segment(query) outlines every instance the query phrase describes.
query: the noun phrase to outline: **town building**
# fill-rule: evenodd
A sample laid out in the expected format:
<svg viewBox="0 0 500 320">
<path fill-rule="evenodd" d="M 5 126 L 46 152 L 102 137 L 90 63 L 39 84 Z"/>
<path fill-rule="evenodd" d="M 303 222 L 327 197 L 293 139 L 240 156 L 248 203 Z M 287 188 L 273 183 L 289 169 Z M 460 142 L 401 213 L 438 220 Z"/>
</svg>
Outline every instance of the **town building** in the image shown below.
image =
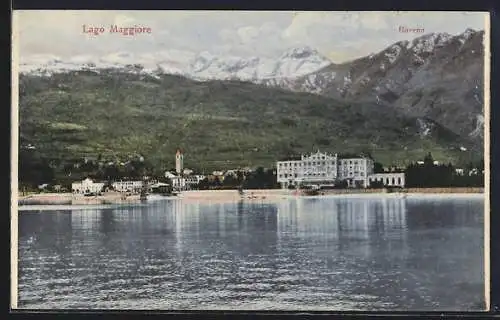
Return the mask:
<svg viewBox="0 0 500 320">
<path fill-rule="evenodd" d="M 385 187 L 404 187 L 405 185 L 405 174 L 402 172 L 384 172 L 386 173 L 381 173 L 371 174 L 368 178 L 368 186 L 373 186 L 376 182 Z"/>
<path fill-rule="evenodd" d="M 350 157 L 348 158 L 342 158 L 338 159 L 338 179 L 342 181 L 347 181 L 348 187 L 368 187 L 368 177 L 374 173 L 374 163 L 373 159 L 366 157 Z"/>
<path fill-rule="evenodd" d="M 122 192 L 140 193 L 143 187 L 143 181 L 137 180 L 135 181 L 116 181 L 112 183 L 112 186 L 115 191 Z"/>
<path fill-rule="evenodd" d="M 165 173 L 165 177 L 169 179 L 173 179 L 177 177 L 177 175 L 169 171 L 166 171 Z"/>
<path fill-rule="evenodd" d="M 301 155 L 301 157 L 297 159 L 291 159 L 277 162 L 277 181 L 281 184 L 282 188 L 287 188 L 292 185 L 297 187 L 301 184 L 332 184 L 337 180 L 338 170 L 338 158 L 337 154 L 331 155 L 325 153 L 321 153 L 318 151 L 317 153 L 308 155 Z"/>
<path fill-rule="evenodd" d="M 174 190 L 185 190 L 187 189 L 186 180 L 184 177 L 180 176 L 176 176 L 172 178 L 171 177 L 172 186 Z"/>
<path fill-rule="evenodd" d="M 238 174 L 240 171 L 236 169 L 229 169 L 231 170 L 227 170 L 224 174 L 225 177 L 232 176 L 230 177 L 237 178 L 238 176 Z"/>
<path fill-rule="evenodd" d="M 182 152 L 178 149 L 175 156 L 176 161 L 176 165 L 175 172 L 165 171 L 165 177 L 169 179 L 172 183 L 172 188 L 179 191 L 184 190 L 190 190 L 196 187 L 205 177 L 204 175 L 195 175 L 193 170 L 184 167 L 183 160 L 184 160 Z"/>
<path fill-rule="evenodd" d="M 99 182 L 95 182 L 88 178 L 80 182 L 76 182 L 72 183 L 72 192 L 77 194 L 96 193 L 102 192 L 104 187 L 105 183 Z"/>
<path fill-rule="evenodd" d="M 40 190 L 44 190 L 48 188 L 49 184 L 47 183 L 42 184 L 38 185 L 38 189 Z"/>
<path fill-rule="evenodd" d="M 323 153 L 319 152 L 299 156 L 300 158 L 286 160 L 277 162 L 277 180 L 281 185 L 283 189 L 292 186 L 308 185 L 313 186 L 333 186 L 342 181 L 346 182 L 348 187 L 352 187 L 365 188 L 370 186 L 370 181 L 388 181 L 387 185 L 394 186 L 404 186 L 404 173 L 398 173 L 394 172 L 378 174 L 374 175 L 374 163 L 373 159 L 364 156 L 352 157 L 345 157 L 334 154 Z"/>
<path fill-rule="evenodd" d="M 158 193 L 167 193 L 167 194 L 171 192 L 171 185 L 166 183 L 159 182 L 155 182 L 149 186 L 149 192 Z"/>
<path fill-rule="evenodd" d="M 172 182 L 172 187 L 176 190 L 191 190 L 197 186 L 205 177 L 204 175 L 188 175 L 186 176 L 176 176 L 172 178 L 170 178 Z"/>
</svg>

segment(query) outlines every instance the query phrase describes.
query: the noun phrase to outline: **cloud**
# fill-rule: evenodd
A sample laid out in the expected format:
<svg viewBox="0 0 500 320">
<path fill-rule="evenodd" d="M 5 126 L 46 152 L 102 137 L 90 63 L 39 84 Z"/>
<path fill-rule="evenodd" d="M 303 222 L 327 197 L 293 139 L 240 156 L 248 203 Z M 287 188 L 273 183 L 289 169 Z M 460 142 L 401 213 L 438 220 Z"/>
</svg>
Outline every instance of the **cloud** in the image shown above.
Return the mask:
<svg viewBox="0 0 500 320">
<path fill-rule="evenodd" d="M 122 26 L 126 27 L 132 25 L 136 20 L 132 17 L 125 15 L 117 15 L 114 20 L 114 24 L 118 26 Z"/>
<path fill-rule="evenodd" d="M 259 29 L 255 27 L 251 26 L 246 26 L 248 27 L 243 27 L 238 29 L 237 32 L 240 39 L 242 43 L 249 43 L 255 40 L 259 35 Z"/>
<path fill-rule="evenodd" d="M 219 32 L 218 35 L 222 43 L 218 48 L 228 53 L 232 52 L 236 53 L 237 52 L 244 54 L 258 54 L 265 57 L 266 56 L 275 54 L 277 52 L 281 52 L 287 47 L 287 43 L 280 36 L 282 29 L 275 22 L 266 22 L 260 25 L 250 26 L 249 25 L 240 27 L 236 29 L 224 29 Z"/>
<path fill-rule="evenodd" d="M 338 62 L 346 59 L 365 55 L 384 48 L 397 41 L 412 39 L 418 35 L 397 32 L 400 25 L 412 28 L 423 28 L 425 33 L 436 32 L 461 33 L 467 28 L 482 29 L 484 24 L 485 13 L 437 12 L 269 12 L 185 11 L 74 11 L 61 10 L 57 11 L 15 11 L 14 15 L 19 19 L 19 42 L 21 55 L 44 54 L 51 54 L 63 57 L 89 54 L 102 56 L 116 52 L 149 53 L 165 50 L 179 50 L 196 53 L 206 51 L 216 54 L 221 53 L 244 56 L 256 55 L 264 57 L 278 56 L 288 48 L 296 46 L 310 46 L 327 55 L 335 56 Z M 151 27 L 153 32 L 147 36 L 123 37 L 110 35 L 90 36 L 82 33 L 82 25 L 108 27 L 113 24 L 122 25 L 134 25 Z"/>
<path fill-rule="evenodd" d="M 328 56 L 336 62 L 341 62 L 345 59 L 353 59 L 382 49 L 397 41 L 414 39 L 418 35 L 410 33 L 402 33 L 398 31 L 399 26 L 405 26 L 411 28 L 423 28 L 425 33 L 440 32 L 447 32 L 451 34 L 457 34 L 463 32 L 468 26 L 480 30 L 484 25 L 484 13 L 438 12 L 338 12 L 334 13 L 320 12 L 303 12 L 295 15 L 289 26 L 284 29 L 282 33 L 283 38 L 295 43 L 305 43 L 310 46 L 318 48 L 320 52 L 327 52 Z"/>
</svg>

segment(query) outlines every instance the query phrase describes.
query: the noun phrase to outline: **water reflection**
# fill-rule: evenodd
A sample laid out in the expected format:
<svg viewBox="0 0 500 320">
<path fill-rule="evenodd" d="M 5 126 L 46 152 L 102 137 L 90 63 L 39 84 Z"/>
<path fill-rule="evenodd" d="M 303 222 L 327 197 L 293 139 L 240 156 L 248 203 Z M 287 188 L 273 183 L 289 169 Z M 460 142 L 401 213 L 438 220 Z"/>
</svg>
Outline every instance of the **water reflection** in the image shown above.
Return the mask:
<svg viewBox="0 0 500 320">
<path fill-rule="evenodd" d="M 482 270 L 482 218 L 483 202 L 473 200 L 419 201 L 411 199 L 385 198 L 376 199 L 298 198 L 271 203 L 248 202 L 224 203 L 187 203 L 180 200 L 151 202 L 147 204 L 115 208 L 20 214 L 19 227 L 19 283 L 20 305 L 25 307 L 92 308 L 134 308 L 187 309 L 240 308 L 362 310 L 461 310 L 480 300 L 484 280 Z"/>
<path fill-rule="evenodd" d="M 339 232 L 343 230 L 352 231 L 360 231 L 360 236 L 367 238 L 370 230 L 381 231 L 389 231 L 392 229 L 407 229 L 406 222 L 407 209 L 405 199 L 382 199 L 378 200 L 366 199 L 326 199 L 324 200 L 299 198 L 278 204 L 278 216 L 280 232 L 301 232 L 309 234 L 320 233 L 334 235 L 338 236 Z"/>
</svg>

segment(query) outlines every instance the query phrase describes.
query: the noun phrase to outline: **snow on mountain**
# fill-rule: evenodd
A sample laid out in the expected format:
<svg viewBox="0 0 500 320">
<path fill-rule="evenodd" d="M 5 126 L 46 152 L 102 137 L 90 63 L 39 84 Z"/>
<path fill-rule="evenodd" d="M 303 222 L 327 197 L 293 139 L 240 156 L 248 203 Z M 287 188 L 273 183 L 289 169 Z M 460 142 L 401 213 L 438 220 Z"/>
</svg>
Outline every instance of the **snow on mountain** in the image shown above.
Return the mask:
<svg viewBox="0 0 500 320">
<path fill-rule="evenodd" d="M 466 39 L 468 39 L 474 34 L 475 34 L 476 31 L 470 28 L 467 28 L 464 33 L 461 34 L 461 38 L 462 37 Z"/>
<path fill-rule="evenodd" d="M 384 55 L 388 58 L 390 63 L 393 63 L 397 58 L 401 52 L 401 48 L 399 45 L 395 44 L 396 45 L 391 46 Z"/>
<path fill-rule="evenodd" d="M 430 53 L 434 51 L 436 47 L 441 47 L 447 43 L 451 38 L 452 36 L 446 33 L 432 33 L 430 34 L 421 36 L 413 40 L 410 47 L 414 53 L 421 53 L 425 52 Z"/>
<path fill-rule="evenodd" d="M 480 137 L 484 127 L 483 102 L 480 98 L 482 90 L 483 50 L 483 31 L 468 29 L 461 34 L 453 36 L 446 33 L 433 33 L 420 36 L 410 41 L 406 40 L 397 42 L 377 53 L 372 53 L 365 57 L 339 64 L 333 63 L 311 47 L 290 48 L 275 58 L 222 56 L 207 52 L 197 53 L 175 50 L 136 54 L 125 52 L 118 52 L 102 56 L 78 56 L 67 59 L 51 55 L 38 55 L 26 57 L 20 62 L 20 73 L 43 75 L 74 70 L 94 70 L 98 72 L 102 69 L 115 68 L 157 76 L 159 74 L 173 74 L 185 76 L 198 81 L 213 80 L 241 80 L 297 92 L 306 92 L 339 98 L 371 100 L 381 105 L 389 104 L 421 117 L 427 117 L 462 136 Z"/>
<path fill-rule="evenodd" d="M 373 101 L 381 105 L 391 105 L 411 114 L 437 122 L 463 137 L 480 138 L 483 130 L 483 110 L 482 87 L 484 58 L 482 41 L 484 32 L 468 29 L 461 34 L 453 36 L 446 33 L 433 33 L 420 36 L 410 41 L 405 40 L 393 44 L 381 51 L 358 59 L 340 64 L 332 64 L 319 70 L 292 80 L 273 79 L 264 83 L 270 86 L 279 86 L 284 89 L 301 92 L 308 92 L 343 99 L 357 99 L 365 101 Z M 426 132 L 423 128 L 422 133 Z"/>
<path fill-rule="evenodd" d="M 419 127 L 419 134 L 421 138 L 428 136 L 432 131 L 433 127 L 434 129 L 434 124 L 424 120 L 425 119 L 417 118 L 417 123 Z"/>
<path fill-rule="evenodd" d="M 484 136 L 484 115 L 482 114 L 477 114 L 476 116 L 475 127 L 473 131 L 470 134 L 471 137 L 479 137 L 483 138 Z"/>
<path fill-rule="evenodd" d="M 217 56 L 207 52 L 194 53 L 175 50 L 171 50 L 152 53 L 135 54 L 127 52 L 117 52 L 98 57 L 86 56 L 77 56 L 67 59 L 49 55 L 42 55 L 30 56 L 22 60 L 20 66 L 21 73 L 30 73 L 47 74 L 77 70 L 96 70 L 110 68 L 124 68 L 128 66 L 141 66 L 144 73 L 151 73 L 178 74 L 197 80 L 239 80 L 259 82 L 263 79 L 280 78 L 286 79 L 299 77 L 316 71 L 332 63 L 317 51 L 308 47 L 292 48 L 286 51 L 277 59 L 254 57 L 245 57 Z"/>
<path fill-rule="evenodd" d="M 277 67 L 275 71 L 272 75 L 272 77 L 289 78 L 293 73 L 294 77 L 309 74 L 333 63 L 319 54 L 319 52 L 308 47 L 303 48 L 293 48 L 286 51 L 277 61 Z M 266 76 L 271 78 L 271 75 Z"/>
</svg>

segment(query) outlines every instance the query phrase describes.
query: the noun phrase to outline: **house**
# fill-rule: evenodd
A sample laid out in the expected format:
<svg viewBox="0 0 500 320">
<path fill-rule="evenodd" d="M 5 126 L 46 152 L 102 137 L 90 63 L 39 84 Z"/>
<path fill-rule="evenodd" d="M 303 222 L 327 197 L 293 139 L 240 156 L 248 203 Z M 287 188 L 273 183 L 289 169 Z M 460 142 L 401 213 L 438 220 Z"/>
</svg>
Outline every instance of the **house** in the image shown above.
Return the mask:
<svg viewBox="0 0 500 320">
<path fill-rule="evenodd" d="M 171 190 L 171 185 L 169 184 L 158 182 L 155 183 L 150 186 L 150 188 L 151 192 L 156 193 L 169 193 Z"/>
<path fill-rule="evenodd" d="M 190 184 L 198 184 L 207 177 L 204 175 L 193 175 L 189 177 L 188 182 Z"/>
<path fill-rule="evenodd" d="M 348 187 L 367 187 L 368 185 L 367 179 L 369 175 L 373 174 L 374 165 L 374 161 L 369 157 L 359 156 L 361 157 L 339 158 L 338 161 L 338 179 L 342 181 L 342 180 L 347 181 Z"/>
<path fill-rule="evenodd" d="M 248 172 L 242 169 L 232 169 L 225 171 L 224 176 L 226 177 L 230 176 L 234 178 L 238 178 L 239 175 L 244 175 L 248 173 Z"/>
<path fill-rule="evenodd" d="M 36 147 L 34 145 L 30 144 L 27 145 L 22 147 L 23 149 L 27 149 L 32 150 L 36 149 Z"/>
<path fill-rule="evenodd" d="M 105 183 L 99 182 L 95 182 L 88 178 L 80 182 L 76 182 L 72 183 L 72 192 L 77 194 L 94 193 L 98 193 L 102 191 L 104 187 Z"/>
<path fill-rule="evenodd" d="M 399 187 L 403 188 L 405 185 L 405 173 L 401 172 L 390 172 L 386 173 L 380 173 L 372 174 L 368 176 L 368 186 L 372 185 L 376 182 L 382 183 L 384 185 L 382 186 L 395 187 Z"/>
<path fill-rule="evenodd" d="M 137 181 L 117 181 L 112 183 L 112 186 L 115 191 L 123 192 L 140 193 L 144 185 L 144 182 L 140 180 L 135 180 Z"/>
<path fill-rule="evenodd" d="M 479 173 L 479 170 L 476 168 L 474 168 L 469 171 L 469 176 L 476 175 L 480 174 Z M 484 174 L 484 171 L 483 172 Z"/>
<path fill-rule="evenodd" d="M 167 171 L 165 173 L 165 177 L 169 179 L 173 179 L 177 177 L 177 175 L 171 172 Z"/>
<path fill-rule="evenodd" d="M 201 181 L 205 179 L 205 175 L 191 175 L 189 176 L 182 177 L 178 176 L 175 176 L 177 177 L 171 179 L 173 188 L 176 190 L 190 190 L 196 187 Z"/>
<path fill-rule="evenodd" d="M 172 183 L 172 187 L 176 190 L 185 190 L 187 189 L 186 180 L 184 177 L 178 176 L 177 176 L 170 178 L 170 179 Z"/>
</svg>

